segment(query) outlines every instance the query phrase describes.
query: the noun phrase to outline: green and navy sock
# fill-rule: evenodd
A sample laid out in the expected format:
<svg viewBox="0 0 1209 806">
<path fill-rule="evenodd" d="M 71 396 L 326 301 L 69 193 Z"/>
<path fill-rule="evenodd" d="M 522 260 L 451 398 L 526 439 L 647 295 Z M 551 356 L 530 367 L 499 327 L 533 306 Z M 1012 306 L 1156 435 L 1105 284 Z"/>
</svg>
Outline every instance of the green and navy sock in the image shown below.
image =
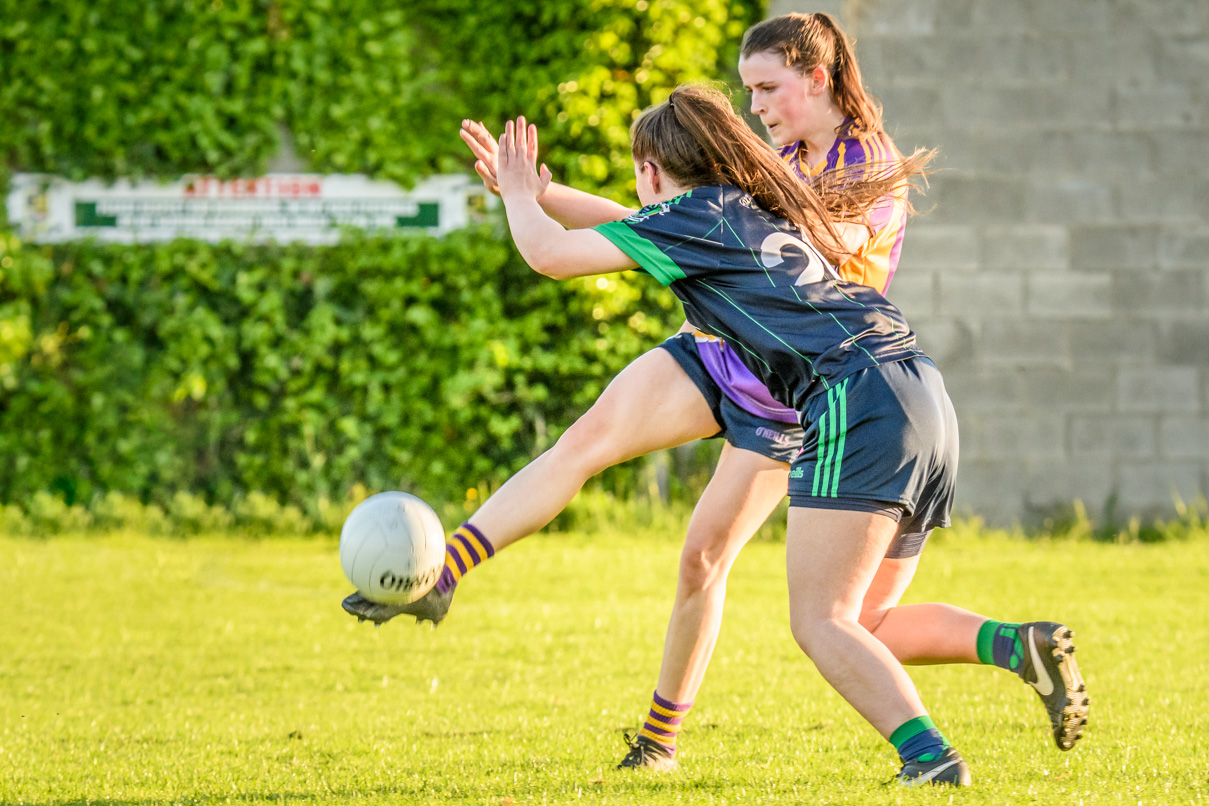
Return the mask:
<svg viewBox="0 0 1209 806">
<path fill-rule="evenodd" d="M 1021 675 L 1024 648 L 1019 629 L 1020 623 L 1005 623 L 987 619 L 980 629 L 977 641 L 977 652 L 980 662 L 987 665 L 994 665 Z"/>
<path fill-rule="evenodd" d="M 927 763 L 935 760 L 941 756 L 950 745 L 946 738 L 941 734 L 929 716 L 925 715 L 909 720 L 900 726 L 891 734 L 890 741 L 896 748 L 903 763 L 916 760 Z"/>
</svg>

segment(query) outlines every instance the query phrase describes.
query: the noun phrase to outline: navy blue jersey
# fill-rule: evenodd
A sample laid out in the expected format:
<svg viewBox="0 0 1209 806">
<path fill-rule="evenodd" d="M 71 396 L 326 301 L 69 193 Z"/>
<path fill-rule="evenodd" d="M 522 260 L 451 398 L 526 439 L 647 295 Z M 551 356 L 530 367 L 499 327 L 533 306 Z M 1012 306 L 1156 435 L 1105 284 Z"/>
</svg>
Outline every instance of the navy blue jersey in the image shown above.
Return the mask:
<svg viewBox="0 0 1209 806">
<path fill-rule="evenodd" d="M 880 294 L 867 286 L 838 279 L 834 269 L 790 222 L 761 209 L 748 193 L 732 185 L 699 187 L 671 200 L 646 207 L 625 219 L 595 228 L 662 284 L 670 288 L 683 302 L 687 318 L 698 328 L 725 340 L 778 401 L 802 413 L 809 398 L 862 368 L 923 356 L 903 315 Z"/>
</svg>

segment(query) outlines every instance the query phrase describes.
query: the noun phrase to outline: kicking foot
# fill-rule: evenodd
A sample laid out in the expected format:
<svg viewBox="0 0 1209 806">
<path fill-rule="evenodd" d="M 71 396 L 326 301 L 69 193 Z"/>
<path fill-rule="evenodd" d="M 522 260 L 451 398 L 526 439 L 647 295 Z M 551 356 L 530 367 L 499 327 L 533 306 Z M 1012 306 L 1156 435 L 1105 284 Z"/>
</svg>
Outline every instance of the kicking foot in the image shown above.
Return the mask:
<svg viewBox="0 0 1209 806">
<path fill-rule="evenodd" d="M 969 768 L 955 748 L 949 747 L 939 756 L 926 761 L 922 758 L 906 762 L 899 773 L 889 782 L 912 787 L 927 784 L 950 784 L 956 786 L 969 786 L 972 780 Z"/>
<path fill-rule="evenodd" d="M 380 625 L 401 614 L 413 615 L 418 623 L 429 621 L 435 626 L 444 619 L 449 609 L 456 587 L 445 593 L 441 593 L 434 587 L 418 600 L 406 604 L 392 605 L 378 604 L 367 599 L 357 592 L 343 599 L 342 606 L 345 611 L 363 621 L 368 620 Z"/>
<path fill-rule="evenodd" d="M 633 768 L 644 768 L 659 771 L 669 771 L 676 768 L 677 764 L 672 751 L 661 744 L 641 735 L 631 738 L 627 733 L 625 739 L 629 745 L 629 749 L 626 755 L 618 765 L 616 769 Z"/>
<path fill-rule="evenodd" d="M 1073 632 L 1063 625 L 1051 622 L 1032 622 L 1019 625 L 1019 636 L 1024 646 L 1021 677 L 1036 690 L 1049 715 L 1055 742 L 1060 750 L 1070 750 L 1081 736 L 1088 717 L 1089 698 L 1074 657 Z"/>
</svg>

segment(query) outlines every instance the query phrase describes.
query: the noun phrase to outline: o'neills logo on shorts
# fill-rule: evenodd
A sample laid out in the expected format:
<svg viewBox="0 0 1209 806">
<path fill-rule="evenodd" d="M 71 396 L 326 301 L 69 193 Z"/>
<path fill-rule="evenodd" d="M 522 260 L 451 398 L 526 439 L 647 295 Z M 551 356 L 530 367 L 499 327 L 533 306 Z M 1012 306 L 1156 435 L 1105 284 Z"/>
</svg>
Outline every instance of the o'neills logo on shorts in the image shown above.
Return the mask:
<svg viewBox="0 0 1209 806">
<path fill-rule="evenodd" d="M 786 434 L 762 426 L 756 428 L 756 434 L 779 445 L 787 445 L 792 443 L 792 437 Z"/>
</svg>

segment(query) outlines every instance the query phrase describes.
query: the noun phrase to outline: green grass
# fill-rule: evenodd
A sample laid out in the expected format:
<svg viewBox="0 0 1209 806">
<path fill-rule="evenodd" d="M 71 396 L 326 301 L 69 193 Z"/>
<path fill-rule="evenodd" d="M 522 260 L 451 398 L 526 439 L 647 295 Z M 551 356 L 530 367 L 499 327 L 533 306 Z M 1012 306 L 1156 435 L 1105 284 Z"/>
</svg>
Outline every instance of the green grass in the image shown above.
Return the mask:
<svg viewBox="0 0 1209 806">
<path fill-rule="evenodd" d="M 126 535 L 104 538 L 0 539 L 0 804 L 115 804 L 738 803 L 1183 804 L 1209 800 L 1205 749 L 1209 684 L 1209 541 L 1200 538 L 1145 546 L 987 537 L 967 528 L 933 541 L 908 601 L 947 600 L 1006 620 L 1059 619 L 1075 628 L 1092 699 L 1092 723 L 1077 750 L 1057 752 L 1035 694 L 1004 671 L 972 666 L 919 668 L 912 673 L 936 721 L 970 761 L 976 781 L 971 790 L 900 790 L 879 785 L 896 771 L 894 752 L 831 691 L 791 640 L 787 624 L 783 545 L 757 542 L 743 553 L 732 576 L 727 619 L 711 670 L 681 739 L 682 771 L 662 776 L 611 769 L 623 753 L 622 732 L 639 726 L 653 688 L 673 588 L 678 546 L 670 537 L 618 533 L 541 536 L 518 544 L 466 578 L 450 618 L 436 631 L 395 622 L 377 630 L 344 616 L 337 603 L 347 591 L 332 541 L 165 540 Z"/>
</svg>

